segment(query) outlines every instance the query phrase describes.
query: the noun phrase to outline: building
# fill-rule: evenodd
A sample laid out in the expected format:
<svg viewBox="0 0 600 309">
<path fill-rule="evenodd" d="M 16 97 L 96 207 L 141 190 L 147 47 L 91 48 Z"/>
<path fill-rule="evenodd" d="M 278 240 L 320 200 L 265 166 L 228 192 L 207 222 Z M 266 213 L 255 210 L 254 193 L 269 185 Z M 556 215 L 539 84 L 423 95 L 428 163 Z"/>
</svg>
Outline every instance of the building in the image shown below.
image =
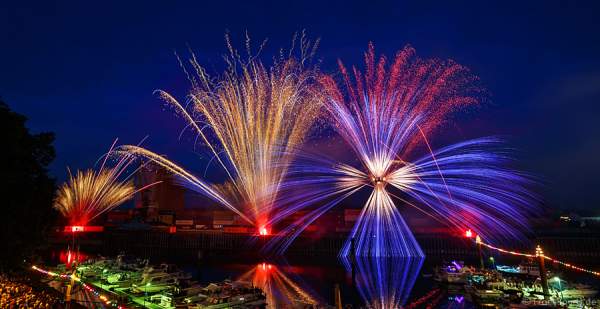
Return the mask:
<svg viewBox="0 0 600 309">
<path fill-rule="evenodd" d="M 163 168 L 155 165 L 148 164 L 138 171 L 135 176 L 135 185 L 139 188 L 155 182 L 161 182 L 142 191 L 135 196 L 134 205 L 137 214 L 146 222 L 163 223 L 167 225 L 172 225 L 176 219 L 176 214 L 185 211 L 185 188 L 177 184 L 175 176 Z"/>
</svg>

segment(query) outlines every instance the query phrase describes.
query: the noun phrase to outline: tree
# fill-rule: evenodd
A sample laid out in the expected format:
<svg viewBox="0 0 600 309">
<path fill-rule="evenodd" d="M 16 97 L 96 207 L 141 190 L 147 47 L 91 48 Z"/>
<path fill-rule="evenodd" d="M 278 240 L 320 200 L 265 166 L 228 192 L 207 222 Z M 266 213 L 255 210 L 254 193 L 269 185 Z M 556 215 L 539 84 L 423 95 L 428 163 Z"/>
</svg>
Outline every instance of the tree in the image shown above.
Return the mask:
<svg viewBox="0 0 600 309">
<path fill-rule="evenodd" d="M 56 213 L 52 207 L 55 188 L 55 180 L 49 176 L 47 166 L 55 159 L 55 152 L 52 144 L 54 140 L 54 133 L 31 134 L 25 124 L 28 118 L 12 111 L 0 98 L 0 140 L 2 147 L 0 154 L 0 187 L 3 192 L 0 197 L 0 208 L 2 221 L 0 225 L 0 268 L 13 267 L 32 254 L 35 249 L 42 243 L 49 229 L 56 218 Z"/>
</svg>

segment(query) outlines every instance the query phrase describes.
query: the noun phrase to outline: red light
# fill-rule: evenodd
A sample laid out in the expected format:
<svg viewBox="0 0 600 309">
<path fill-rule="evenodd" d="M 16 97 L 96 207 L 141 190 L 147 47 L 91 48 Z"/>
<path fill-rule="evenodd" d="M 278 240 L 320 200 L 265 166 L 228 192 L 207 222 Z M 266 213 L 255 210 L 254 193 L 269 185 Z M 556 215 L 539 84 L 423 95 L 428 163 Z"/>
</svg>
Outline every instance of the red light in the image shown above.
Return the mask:
<svg viewBox="0 0 600 309">
<path fill-rule="evenodd" d="M 177 226 L 170 226 L 169 229 L 169 233 L 172 234 L 176 233 L 177 228 L 175 227 Z"/>
<path fill-rule="evenodd" d="M 259 229 L 259 235 L 261 236 L 265 236 L 270 234 L 269 231 L 266 226 L 261 226 Z"/>
<path fill-rule="evenodd" d="M 77 225 L 73 225 L 71 226 L 65 226 L 64 228 L 64 232 L 68 233 L 95 232 L 103 232 L 104 228 L 103 226 L 89 226 Z"/>
<path fill-rule="evenodd" d="M 466 230 L 465 235 L 466 238 L 472 238 L 473 236 L 473 231 L 472 233 L 471 229 L 467 229 L 469 230 Z"/>
</svg>

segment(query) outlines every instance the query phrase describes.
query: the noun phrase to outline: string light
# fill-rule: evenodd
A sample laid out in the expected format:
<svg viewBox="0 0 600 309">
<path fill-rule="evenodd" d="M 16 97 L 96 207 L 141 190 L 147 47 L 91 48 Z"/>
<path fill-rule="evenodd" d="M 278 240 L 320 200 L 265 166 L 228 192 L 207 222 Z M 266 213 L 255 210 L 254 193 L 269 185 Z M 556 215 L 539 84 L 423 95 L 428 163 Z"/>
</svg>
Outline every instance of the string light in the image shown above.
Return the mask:
<svg viewBox="0 0 600 309">
<path fill-rule="evenodd" d="M 587 269 L 577 266 L 558 260 L 552 258 L 547 256 L 543 255 L 544 259 L 552 261 L 553 263 L 557 263 L 563 266 L 579 271 L 588 273 L 596 276 L 600 276 L 600 272 Z"/>
<path fill-rule="evenodd" d="M 112 302 L 108 297 L 102 294 L 92 287 L 84 282 L 78 277 L 74 274 L 71 275 L 67 274 L 58 274 L 54 272 L 42 269 L 34 265 L 31 268 L 34 270 L 52 277 L 59 277 L 65 279 L 71 279 L 81 284 L 84 289 L 92 293 L 96 296 L 103 302 L 107 305 L 110 305 Z M 120 306 L 117 308 L 125 308 Z"/>
<path fill-rule="evenodd" d="M 538 245 L 536 248 L 535 254 L 531 254 L 503 249 L 486 243 L 482 241 L 480 236 L 478 234 L 475 239 L 475 242 L 490 249 L 495 250 L 499 252 L 505 253 L 517 256 L 522 256 L 532 258 L 541 257 L 554 263 L 556 263 L 573 270 L 575 270 L 591 274 L 600 277 L 600 272 L 588 269 L 555 259 L 544 254 L 542 248 Z"/>
<path fill-rule="evenodd" d="M 486 247 L 500 252 L 518 256 L 523 256 L 531 258 L 535 257 L 537 255 L 518 252 L 507 250 L 493 246 L 484 242 L 480 241 L 478 243 Z"/>
</svg>

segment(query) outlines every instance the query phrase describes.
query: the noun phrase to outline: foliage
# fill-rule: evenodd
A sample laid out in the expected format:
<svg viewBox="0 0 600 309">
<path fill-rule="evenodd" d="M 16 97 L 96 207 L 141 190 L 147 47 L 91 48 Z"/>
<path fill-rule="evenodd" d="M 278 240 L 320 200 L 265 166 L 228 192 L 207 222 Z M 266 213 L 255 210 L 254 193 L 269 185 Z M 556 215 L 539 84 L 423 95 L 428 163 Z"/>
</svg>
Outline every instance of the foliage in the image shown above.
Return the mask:
<svg viewBox="0 0 600 309">
<path fill-rule="evenodd" d="M 31 134 L 25 125 L 27 118 L 12 111 L 4 102 L 0 101 L 0 133 L 3 149 L 0 153 L 2 157 L 2 177 L 0 177 L 0 187 L 3 191 L 0 205 L 3 219 L 0 225 L 0 239 L 2 246 L 0 250 L 0 267 L 14 266 L 31 254 L 43 241 L 48 229 L 56 217 L 56 213 L 52 207 L 55 185 L 54 179 L 49 176 L 47 167 L 55 157 L 55 152 L 52 144 L 54 140 L 54 133 Z"/>
</svg>

